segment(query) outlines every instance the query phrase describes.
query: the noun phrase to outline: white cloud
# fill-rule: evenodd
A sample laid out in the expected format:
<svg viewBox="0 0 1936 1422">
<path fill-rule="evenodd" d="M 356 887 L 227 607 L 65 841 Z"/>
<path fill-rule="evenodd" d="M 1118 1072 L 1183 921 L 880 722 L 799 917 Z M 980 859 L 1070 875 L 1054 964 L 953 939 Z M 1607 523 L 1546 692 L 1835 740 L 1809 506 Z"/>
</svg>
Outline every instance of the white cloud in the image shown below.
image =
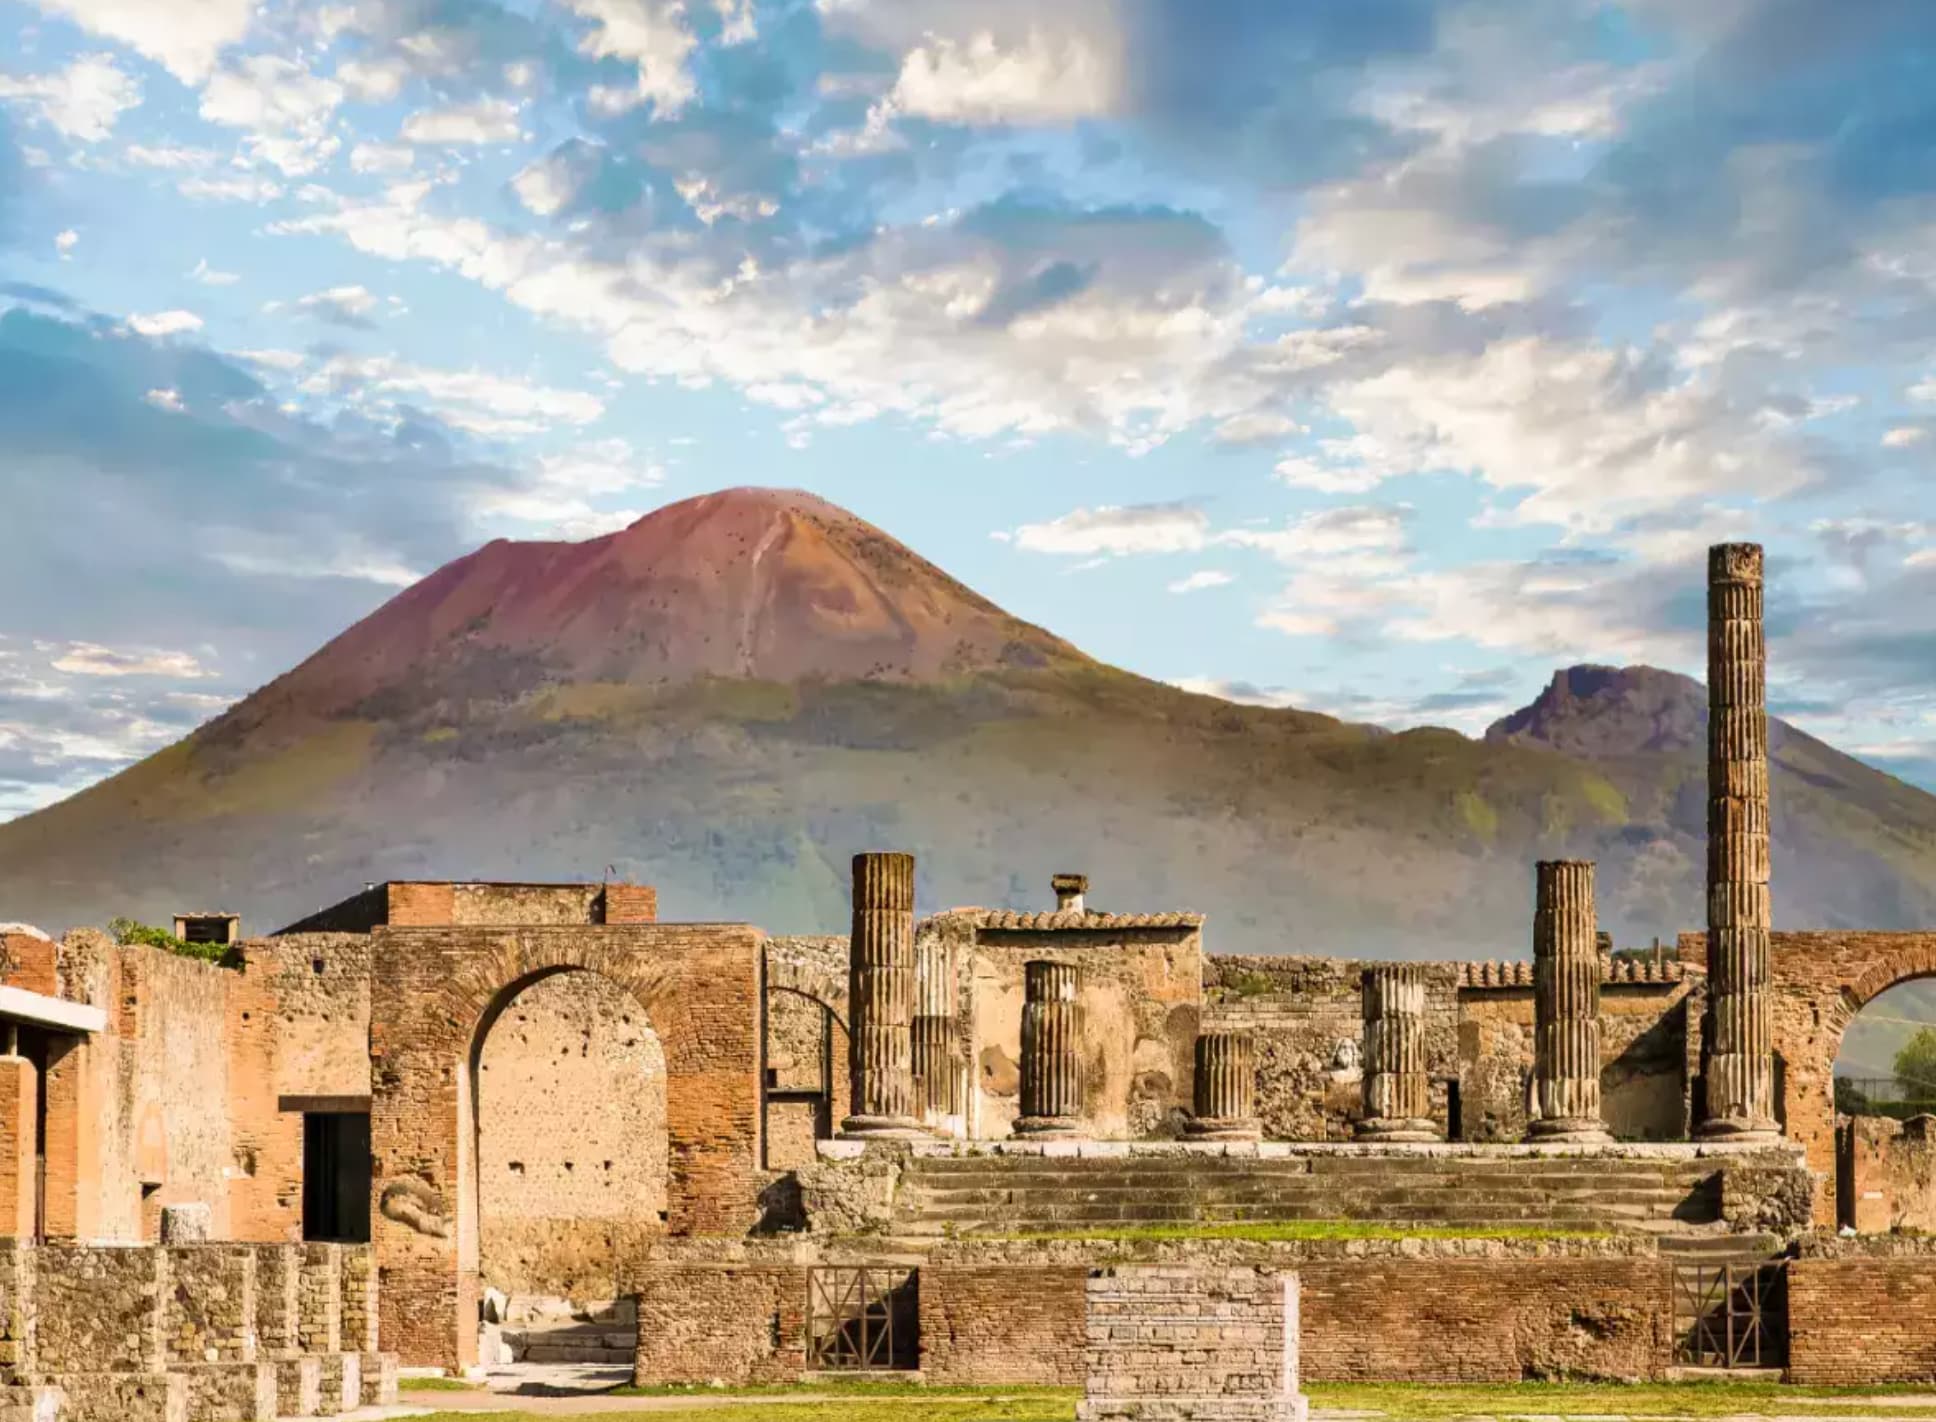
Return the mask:
<svg viewBox="0 0 1936 1422">
<path fill-rule="evenodd" d="M 1306 432 L 1305 427 L 1285 415 L 1268 411 L 1250 411 L 1223 421 L 1212 431 L 1215 443 L 1239 446 L 1261 443 Z"/>
<path fill-rule="evenodd" d="M 130 315 L 126 325 L 135 332 L 146 337 L 156 338 L 199 331 L 204 323 L 200 317 L 186 310 L 172 309 L 154 313 Z"/>
<path fill-rule="evenodd" d="M 411 114 L 402 125 L 401 136 L 407 142 L 421 144 L 483 144 L 515 141 L 523 135 L 519 121 L 520 105 L 508 100 L 485 98 L 466 104 Z"/>
<path fill-rule="evenodd" d="M 653 101 L 659 113 L 669 115 L 681 109 L 698 91 L 686 65 L 698 42 L 688 25 L 685 0 L 566 0 L 572 10 L 595 25 L 581 43 L 581 51 L 597 58 L 614 58 L 634 63 L 637 72 L 636 101 Z"/>
<path fill-rule="evenodd" d="M 64 15 L 88 31 L 124 43 L 166 68 L 185 85 L 197 85 L 208 75 L 222 49 L 246 36 L 255 7 L 254 0 L 147 0 L 35 0 L 43 10 Z"/>
<path fill-rule="evenodd" d="M 1201 510 L 1179 503 L 1116 507 L 1080 508 L 1048 522 L 1022 525 L 1010 535 L 1015 546 L 1029 552 L 1070 555 L 1194 552 L 1206 546 L 1210 521 Z"/>
<path fill-rule="evenodd" d="M 63 260 L 67 259 L 79 242 L 79 233 L 73 229 L 65 229 L 56 235 L 53 243 Z"/>
<path fill-rule="evenodd" d="M 340 146 L 340 140 L 328 132 L 328 121 L 343 98 L 343 87 L 335 81 L 312 74 L 300 64 L 273 54 L 253 54 L 224 66 L 212 76 L 203 91 L 199 113 L 205 120 L 249 131 L 244 142 L 253 162 L 270 164 L 290 176 L 302 176 L 317 170 Z"/>
<path fill-rule="evenodd" d="M 65 136 L 87 144 L 101 142 L 109 136 L 120 114 L 141 104 L 141 86 L 121 71 L 107 54 L 96 54 L 81 57 L 62 70 L 46 74 L 15 77 L 0 73 L 0 98 L 23 103 L 34 118 L 51 126 Z"/>
<path fill-rule="evenodd" d="M 1232 574 L 1218 569 L 1203 569 L 1167 584 L 1168 591 L 1174 594 L 1184 594 L 1230 584 L 1235 580 Z"/>
<path fill-rule="evenodd" d="M 361 174 L 400 172 L 411 168 L 415 159 L 415 150 L 406 144 L 394 144 L 359 142 L 350 150 L 349 161 L 352 171 Z"/>
<path fill-rule="evenodd" d="M 206 178 L 196 177 L 185 179 L 178 184 L 178 191 L 185 197 L 204 200 L 265 203 L 281 196 L 283 189 L 281 185 L 270 179 L 248 176 Z"/>
<path fill-rule="evenodd" d="M 144 167 L 167 169 L 196 168 L 210 166 L 219 160 L 220 155 L 213 150 L 170 144 L 152 146 L 131 143 L 123 151 L 122 155 L 126 161 Z"/>
<path fill-rule="evenodd" d="M 1120 58 L 1102 50 L 1096 37 L 1071 32 L 1059 35 L 1033 27 L 1021 42 L 1005 44 L 990 31 L 980 31 L 964 41 L 934 35 L 904 55 L 899 75 L 887 102 L 895 111 L 938 121 L 963 124 L 1056 123 L 1106 114 L 1116 106 L 1121 88 Z"/>
<path fill-rule="evenodd" d="M 301 383 L 306 393 L 331 395 L 382 411 L 400 400 L 423 404 L 454 427 L 491 438 L 540 434 L 559 422 L 581 426 L 598 420 L 605 410 L 598 396 L 479 371 L 451 371 L 415 365 L 387 356 L 355 356 L 342 354 L 330 357 Z"/>
<path fill-rule="evenodd" d="M 236 351 L 229 353 L 240 359 L 281 372 L 288 372 L 300 369 L 308 363 L 310 358 L 302 353 L 283 350 L 265 349 Z"/>
<path fill-rule="evenodd" d="M 1281 530 L 1238 529 L 1219 534 L 1216 542 L 1259 549 L 1284 562 L 1296 564 L 1313 557 L 1328 557 L 1345 554 L 1359 555 L 1355 561 L 1361 569 L 1368 565 L 1367 555 L 1397 555 L 1406 548 L 1410 510 L 1402 506 L 1366 505 L 1328 509 L 1306 514 Z"/>
<path fill-rule="evenodd" d="M 576 168 L 564 155 L 552 155 L 533 162 L 518 172 L 512 180 L 512 188 L 527 210 L 538 216 L 551 216 L 560 211 L 576 192 L 579 180 Z"/>
<path fill-rule="evenodd" d="M 150 649 L 117 649 L 90 643 L 72 643 L 50 663 L 54 669 L 74 675 L 101 677 L 142 676 L 166 676 L 185 679 L 201 678 L 212 674 L 192 655 L 185 652 Z"/>
<path fill-rule="evenodd" d="M 1932 375 L 1909 387 L 1907 393 L 1910 399 L 1922 402 L 1936 402 L 1936 375 Z"/>
<path fill-rule="evenodd" d="M 526 483 L 516 487 L 489 491 L 473 510 L 480 520 L 516 523 L 538 534 L 577 539 L 601 536 L 630 525 L 643 515 L 638 507 L 607 508 L 595 504 L 593 500 L 640 492 L 663 483 L 664 466 L 640 455 L 623 439 L 606 439 L 541 456 Z"/>
<path fill-rule="evenodd" d="M 198 260 L 196 267 L 186 274 L 188 279 L 204 285 L 213 286 L 223 286 L 235 284 L 239 279 L 237 274 L 212 269 L 205 258 Z"/>
<path fill-rule="evenodd" d="M 176 413 L 183 412 L 184 406 L 178 390 L 171 388 L 155 388 L 146 392 L 145 399 L 147 403 L 157 408 Z"/>
<path fill-rule="evenodd" d="M 1927 439 L 1929 431 L 1925 428 L 1918 426 L 1901 426 L 1892 428 L 1885 432 L 1880 441 L 1884 448 L 1907 448 L 1923 442 Z"/>
<path fill-rule="evenodd" d="M 360 285 L 351 284 L 335 287 L 309 294 L 297 299 L 293 304 L 296 309 L 323 319 L 344 324 L 363 324 L 380 303 L 375 295 Z"/>
<path fill-rule="evenodd" d="M 410 73 L 410 66 L 399 58 L 376 60 L 349 59 L 337 64 L 333 77 L 353 98 L 370 103 L 384 102 L 398 97 Z"/>
</svg>

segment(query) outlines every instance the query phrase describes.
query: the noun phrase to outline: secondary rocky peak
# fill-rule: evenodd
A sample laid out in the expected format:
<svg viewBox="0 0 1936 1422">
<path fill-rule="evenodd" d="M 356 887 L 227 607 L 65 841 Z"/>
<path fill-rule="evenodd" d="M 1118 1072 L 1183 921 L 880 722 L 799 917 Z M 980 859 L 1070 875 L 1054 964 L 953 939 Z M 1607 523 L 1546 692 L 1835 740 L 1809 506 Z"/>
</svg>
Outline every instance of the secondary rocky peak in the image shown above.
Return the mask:
<svg viewBox="0 0 1936 1422">
<path fill-rule="evenodd" d="M 1702 743 L 1706 718 L 1705 693 L 1700 683 L 1686 676 L 1645 666 L 1582 665 L 1558 670 L 1544 691 L 1529 705 L 1492 724 L 1485 733 L 1488 741 L 1536 744 L 1588 757 L 1688 749 Z"/>
</svg>

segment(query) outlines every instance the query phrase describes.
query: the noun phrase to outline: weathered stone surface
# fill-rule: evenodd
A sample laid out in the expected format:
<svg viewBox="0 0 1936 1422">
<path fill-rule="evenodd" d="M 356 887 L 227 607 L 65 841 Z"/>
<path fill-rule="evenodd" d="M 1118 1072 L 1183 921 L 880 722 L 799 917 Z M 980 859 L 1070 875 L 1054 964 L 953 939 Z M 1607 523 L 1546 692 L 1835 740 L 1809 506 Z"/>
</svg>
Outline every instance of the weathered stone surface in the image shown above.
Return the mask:
<svg viewBox="0 0 1936 1422">
<path fill-rule="evenodd" d="M 1601 1123 L 1600 985 L 1602 976 L 1594 895 L 1594 865 L 1583 861 L 1543 861 L 1538 864 L 1534 932 L 1535 1075 L 1534 1098 L 1537 1115 L 1528 1128 L 1531 1138 L 1597 1142 L 1611 1139 Z"/>
<path fill-rule="evenodd" d="M 212 1237 L 213 1214 L 209 1205 L 197 1202 L 163 1206 L 160 1213 L 160 1239 L 163 1244 L 189 1244 L 205 1242 Z"/>
<path fill-rule="evenodd" d="M 888 1137 L 920 1135 L 914 1091 L 912 1028 L 915 990 L 914 908 L 914 857 L 908 854 L 881 852 L 853 856 L 852 937 L 850 977 L 850 1065 L 852 1113 L 842 1124 L 843 1135 Z"/>
<path fill-rule="evenodd" d="M 1365 968 L 1362 980 L 1364 1024 L 1364 1116 L 1357 1127 L 1360 1138 L 1379 1141 L 1430 1141 L 1441 1137 L 1432 1116 L 1425 1033 L 1427 982 L 1425 970 L 1416 963 L 1380 963 Z"/>
<path fill-rule="evenodd" d="M 1085 1096 L 1084 1090 L 1082 976 L 1077 964 L 1038 959 L 1024 964 L 1025 994 L 1022 1023 L 1021 1110 L 1014 1124 L 1015 1134 L 1042 1137 L 1075 1135 L 1080 1128 Z"/>
</svg>

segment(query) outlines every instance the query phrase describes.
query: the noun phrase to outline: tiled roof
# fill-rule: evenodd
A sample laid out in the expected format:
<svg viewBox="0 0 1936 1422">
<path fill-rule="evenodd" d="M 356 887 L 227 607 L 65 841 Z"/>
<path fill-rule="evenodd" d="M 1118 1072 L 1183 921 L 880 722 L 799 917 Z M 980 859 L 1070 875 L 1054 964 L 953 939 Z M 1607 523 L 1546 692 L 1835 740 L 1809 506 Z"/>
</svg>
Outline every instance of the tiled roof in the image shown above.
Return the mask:
<svg viewBox="0 0 1936 1422">
<path fill-rule="evenodd" d="M 1202 914 L 1173 912 L 1169 913 L 1121 914 L 1087 910 L 1076 912 L 1067 911 L 1021 912 L 979 909 L 955 911 L 973 917 L 979 928 L 1033 931 L 1075 930 L 1090 931 L 1141 928 L 1200 928 L 1205 920 Z"/>
<path fill-rule="evenodd" d="M 1534 980 L 1533 963 L 1522 960 L 1512 961 L 1465 962 L 1459 964 L 1459 987 L 1467 989 L 1532 987 Z M 1607 965 L 1602 982 L 1614 983 L 1663 984 L 1681 981 L 1685 973 L 1685 965 L 1676 959 L 1664 959 L 1658 962 L 1651 960 L 1612 960 Z"/>
</svg>

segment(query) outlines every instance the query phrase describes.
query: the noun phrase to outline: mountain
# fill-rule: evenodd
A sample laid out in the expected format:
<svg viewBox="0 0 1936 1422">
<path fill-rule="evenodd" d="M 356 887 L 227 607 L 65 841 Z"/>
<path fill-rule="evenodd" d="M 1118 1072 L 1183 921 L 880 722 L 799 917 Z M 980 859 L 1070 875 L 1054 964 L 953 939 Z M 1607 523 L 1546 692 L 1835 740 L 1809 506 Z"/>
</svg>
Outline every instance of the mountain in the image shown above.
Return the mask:
<svg viewBox="0 0 1936 1422">
<path fill-rule="evenodd" d="M 907 847 L 919 856 L 921 906 L 1044 904 L 1051 871 L 1088 870 L 1094 903 L 1114 909 L 1195 908 L 1209 913 L 1214 951 L 1516 956 L 1528 951 L 1534 859 L 1575 855 L 1599 860 L 1602 922 L 1629 944 L 1702 923 L 1702 697 L 1695 683 L 1646 669 L 1575 668 L 1481 741 L 1433 728 L 1395 734 L 1310 713 L 1237 705 L 1126 674 L 1007 614 L 864 521 L 803 493 L 741 488 L 667 506 L 619 533 L 582 543 L 493 543 L 439 570 L 183 741 L 64 802 L 0 827 L 0 916 L 49 926 L 229 906 L 265 931 L 382 878 L 597 878 L 612 872 L 657 884 L 668 916 L 745 918 L 779 932 L 842 929 L 849 854 L 862 847 Z M 1936 920 L 1936 800 L 1782 726 L 1775 735 L 1776 910 L 1782 924 L 1899 926 Z"/>
</svg>

